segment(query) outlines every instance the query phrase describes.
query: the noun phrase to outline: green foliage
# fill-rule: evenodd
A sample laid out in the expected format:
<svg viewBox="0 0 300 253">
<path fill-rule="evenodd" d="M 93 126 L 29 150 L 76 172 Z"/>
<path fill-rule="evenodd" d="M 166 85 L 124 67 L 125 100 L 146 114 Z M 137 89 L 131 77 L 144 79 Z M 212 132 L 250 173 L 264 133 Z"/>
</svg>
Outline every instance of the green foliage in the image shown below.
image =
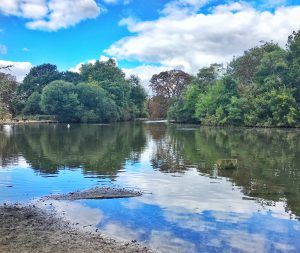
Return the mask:
<svg viewBox="0 0 300 253">
<path fill-rule="evenodd" d="M 45 86 L 51 82 L 57 80 L 61 79 L 61 74 L 57 69 L 56 65 L 48 64 L 43 64 L 38 66 L 31 68 L 30 72 L 27 74 L 19 88 L 21 93 L 25 95 L 28 98 L 32 93 L 36 91 L 40 93 Z"/>
<path fill-rule="evenodd" d="M 6 108 L 3 104 L 0 104 L 0 121 L 3 121 L 9 118 L 10 118 L 10 114 L 8 112 Z"/>
<path fill-rule="evenodd" d="M 17 83 L 14 77 L 8 74 L 0 73 L 0 96 L 1 114 L 3 118 L 5 114 L 6 115 L 9 114 L 14 115 L 16 110 L 15 106 L 15 102 L 17 98 L 17 93 L 16 91 L 17 87 Z"/>
<path fill-rule="evenodd" d="M 61 75 L 61 80 L 68 82 L 70 82 L 74 84 L 78 84 L 78 83 L 83 81 L 83 77 L 78 73 L 73 72 L 69 71 L 65 71 L 67 72 L 62 72 Z"/>
<path fill-rule="evenodd" d="M 111 99 L 107 97 L 107 94 L 105 90 L 94 84 L 82 83 L 77 86 L 77 92 L 80 103 L 82 110 L 80 116 L 80 120 L 83 122 L 105 122 L 116 121 L 120 119 L 120 117 L 116 103 Z"/>
<path fill-rule="evenodd" d="M 129 78 L 130 92 L 129 97 L 129 101 L 132 108 L 132 114 L 136 117 L 143 117 L 147 115 L 145 108 L 145 102 L 147 98 L 147 94 L 145 90 L 141 85 L 140 80 L 139 78 L 133 75 Z"/>
<path fill-rule="evenodd" d="M 287 47 L 287 56 L 289 64 L 289 80 L 290 86 L 295 88 L 295 96 L 297 103 L 300 103 L 300 30 L 298 33 L 294 32 L 291 36 L 289 36 Z"/>
<path fill-rule="evenodd" d="M 107 122 L 123 120 L 131 120 L 137 117 L 141 117 L 146 115 L 145 107 L 146 93 L 137 77 L 133 76 L 127 80 L 121 69 L 117 67 L 115 61 L 111 59 L 105 62 L 99 61 L 82 65 L 80 74 L 68 71 L 60 73 L 55 65 L 45 64 L 38 66 L 32 68 L 25 78 L 23 82 L 19 87 L 15 95 L 11 97 L 14 110 L 20 114 L 31 115 L 49 114 L 55 116 L 59 121 L 72 122 Z"/>
<path fill-rule="evenodd" d="M 40 104 L 41 100 L 41 95 L 37 92 L 35 92 L 31 94 L 27 101 L 25 106 L 23 110 L 23 113 L 26 115 L 33 115 L 40 114 L 42 113 Z"/>
<path fill-rule="evenodd" d="M 107 60 L 106 62 L 102 61 L 96 61 L 94 64 L 92 63 L 82 65 L 80 70 L 83 80 L 87 82 L 94 81 L 100 82 L 107 81 L 112 82 L 123 81 L 125 77 L 125 74 L 116 66 L 116 62 L 112 59 Z"/>
<path fill-rule="evenodd" d="M 169 118 L 182 122 L 195 122 L 195 117 L 201 124 L 210 125 L 226 125 L 249 126 L 280 127 L 296 127 L 300 126 L 300 32 L 294 33 L 289 38 L 286 50 L 281 48 L 276 44 L 268 43 L 245 52 L 243 56 L 234 59 L 229 65 L 226 71 L 219 65 L 214 64 L 207 68 L 201 69 L 190 85 L 185 91 L 183 99 L 174 101 L 172 106 L 169 110 Z"/>
<path fill-rule="evenodd" d="M 79 103 L 78 95 L 76 92 L 76 88 L 74 84 L 68 82 L 60 81 L 53 81 L 44 88 L 42 93 L 41 100 L 41 105 L 44 112 L 48 114 L 56 115 L 60 121 L 79 121 L 79 117 L 81 110 L 80 101 Z"/>
</svg>

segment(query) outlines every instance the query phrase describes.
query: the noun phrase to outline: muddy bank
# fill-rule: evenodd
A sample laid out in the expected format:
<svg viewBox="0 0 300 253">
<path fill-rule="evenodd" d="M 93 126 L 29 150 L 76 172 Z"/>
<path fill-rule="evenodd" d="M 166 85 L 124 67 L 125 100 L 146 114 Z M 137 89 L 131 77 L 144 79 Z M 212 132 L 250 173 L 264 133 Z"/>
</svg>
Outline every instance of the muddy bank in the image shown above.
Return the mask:
<svg viewBox="0 0 300 253">
<path fill-rule="evenodd" d="M 127 243 L 118 242 L 114 240 L 105 238 L 98 233 L 94 232 L 83 232 L 71 226 L 70 224 L 53 214 L 40 209 L 33 205 L 26 206 L 16 205 L 6 205 L 0 207 L 0 253 L 39 253 L 50 252 L 61 253 L 65 252 L 92 253 L 96 252 L 105 253 L 113 252 L 116 253 L 151 253 L 152 251 L 143 246 L 133 242 Z"/>
<path fill-rule="evenodd" d="M 81 191 L 73 192 L 65 194 L 51 195 L 41 199 L 44 200 L 69 200 L 92 199 L 104 199 L 121 198 L 125 198 L 141 196 L 142 194 L 141 192 L 127 189 L 119 188 L 98 187 L 83 191 Z"/>
</svg>

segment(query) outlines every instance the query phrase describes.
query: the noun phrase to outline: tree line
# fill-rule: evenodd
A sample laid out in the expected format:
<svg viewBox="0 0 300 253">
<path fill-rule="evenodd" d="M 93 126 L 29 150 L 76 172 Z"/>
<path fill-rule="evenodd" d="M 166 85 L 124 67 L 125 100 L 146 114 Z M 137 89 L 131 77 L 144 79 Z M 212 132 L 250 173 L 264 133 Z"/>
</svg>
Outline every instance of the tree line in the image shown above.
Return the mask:
<svg viewBox="0 0 300 253">
<path fill-rule="evenodd" d="M 144 89 L 141 85 L 139 78 L 135 76 L 126 79 L 124 74 L 113 59 L 111 59 L 105 62 L 99 61 L 92 63 L 81 65 L 80 73 L 76 73 L 68 71 L 64 72 L 58 71 L 57 66 L 50 64 L 43 64 L 32 68 L 26 76 L 21 84 L 17 83 L 15 78 L 11 74 L 0 73 L 0 118 L 4 119 L 10 116 L 23 115 L 51 115 L 56 117 L 59 121 L 70 122 L 109 122 L 130 120 L 139 117 L 145 117 L 146 113 L 145 106 L 147 95 Z"/>
<path fill-rule="evenodd" d="M 178 122 L 199 123 L 205 125 L 233 126 L 294 127 L 300 127 L 300 31 L 290 35 L 285 50 L 277 44 L 272 42 L 267 42 L 244 52 L 242 56 L 236 57 L 226 66 L 219 64 L 213 64 L 198 71 L 197 75 L 193 76 L 178 70 L 166 71 L 152 77 L 150 84 L 154 94 L 148 103 L 149 117 L 158 118 L 167 117 Z"/>
<path fill-rule="evenodd" d="M 179 122 L 190 123 L 199 123 L 203 125 L 235 126 L 294 127 L 300 127 L 300 31 L 289 36 L 286 48 L 282 48 L 274 42 L 267 42 L 246 51 L 239 57 L 235 57 L 225 66 L 221 64 L 214 64 L 200 69 L 196 75 L 191 75 L 180 70 L 172 70 L 153 75 L 150 81 L 150 86 L 154 95 L 146 103 L 147 95 L 136 75 L 125 79 L 125 75 L 113 59 L 103 62 L 99 61 L 82 65 L 79 73 L 58 71 L 56 66 L 51 64 L 44 64 L 32 68 L 21 84 L 17 84 L 15 78 L 9 74 L 0 73 L 0 120 L 10 116 L 23 115 L 54 115 L 59 121 L 78 122 L 105 122 L 130 120 L 138 117 L 165 118 Z"/>
</svg>

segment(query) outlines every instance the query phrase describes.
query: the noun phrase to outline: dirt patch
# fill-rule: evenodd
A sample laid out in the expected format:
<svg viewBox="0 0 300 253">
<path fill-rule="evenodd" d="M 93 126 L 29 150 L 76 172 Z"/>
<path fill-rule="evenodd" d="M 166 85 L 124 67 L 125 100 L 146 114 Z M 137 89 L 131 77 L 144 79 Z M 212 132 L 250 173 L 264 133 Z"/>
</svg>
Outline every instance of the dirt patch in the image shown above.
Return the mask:
<svg viewBox="0 0 300 253">
<path fill-rule="evenodd" d="M 149 253 L 154 252 L 143 246 L 133 242 L 127 243 L 118 242 L 112 239 L 108 239 L 95 232 L 83 232 L 73 227 L 67 222 L 53 214 L 38 208 L 34 205 L 23 206 L 15 204 L 16 205 L 9 205 L 0 206 L 0 253 L 42 253 L 49 252 L 61 253 L 66 252 L 83 253 L 95 253 L 93 252 L 108 253 L 112 252 L 117 253 Z"/>
<path fill-rule="evenodd" d="M 41 199 L 44 200 L 71 200 L 90 199 L 102 199 L 121 198 L 125 198 L 141 196 L 143 194 L 140 192 L 127 189 L 115 188 L 100 187 L 96 187 L 88 190 L 82 191 L 73 192 L 65 194 L 51 195 Z"/>
</svg>

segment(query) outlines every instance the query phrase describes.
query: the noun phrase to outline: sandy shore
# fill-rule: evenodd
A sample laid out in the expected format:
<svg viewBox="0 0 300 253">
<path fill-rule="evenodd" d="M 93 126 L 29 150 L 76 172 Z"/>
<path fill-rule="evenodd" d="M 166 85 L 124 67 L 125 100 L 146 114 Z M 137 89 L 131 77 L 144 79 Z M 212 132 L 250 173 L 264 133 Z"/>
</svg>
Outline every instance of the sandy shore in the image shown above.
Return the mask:
<svg viewBox="0 0 300 253">
<path fill-rule="evenodd" d="M 24 206 L 16 204 L 8 205 L 0 206 L 0 253 L 40 253 L 49 252 L 61 253 L 65 252 L 84 253 L 92 253 L 96 252 L 105 253 L 151 253 L 153 251 L 135 242 L 121 242 L 102 236 L 99 232 L 95 231 L 89 232 L 77 229 L 71 224 L 64 220 L 54 213 L 43 210 L 32 204 Z M 62 195 L 61 199 L 69 199 L 73 194 Z M 95 192 L 95 189 L 90 191 L 86 191 L 82 194 L 90 196 L 91 192 Z M 111 194 L 117 194 L 113 190 Z M 74 199 L 77 199 L 78 192 Z M 131 190 L 129 193 L 134 194 Z M 108 194 L 106 189 L 106 194 Z"/>
</svg>

